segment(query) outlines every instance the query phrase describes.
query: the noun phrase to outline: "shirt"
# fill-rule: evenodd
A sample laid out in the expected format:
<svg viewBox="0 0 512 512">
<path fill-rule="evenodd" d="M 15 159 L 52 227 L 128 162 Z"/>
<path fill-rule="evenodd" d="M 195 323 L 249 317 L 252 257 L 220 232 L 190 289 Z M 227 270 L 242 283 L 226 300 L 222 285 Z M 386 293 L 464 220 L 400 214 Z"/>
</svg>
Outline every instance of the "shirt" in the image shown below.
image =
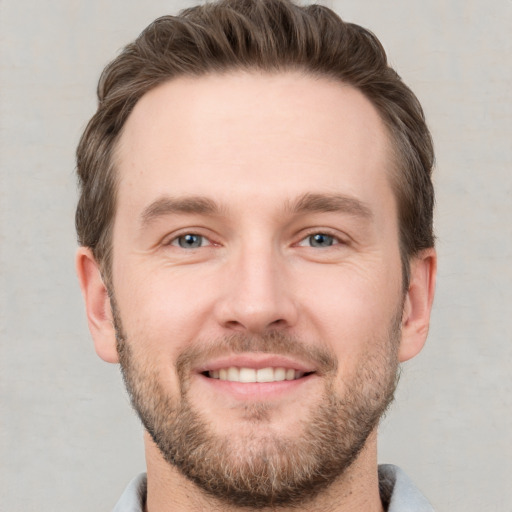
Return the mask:
<svg viewBox="0 0 512 512">
<path fill-rule="evenodd" d="M 379 484 L 381 499 L 387 512 L 434 512 L 432 506 L 402 470 L 394 465 L 387 464 L 379 466 Z M 112 512 L 143 512 L 146 495 L 147 483 L 146 474 L 142 473 L 131 481 L 118 502 Z"/>
</svg>

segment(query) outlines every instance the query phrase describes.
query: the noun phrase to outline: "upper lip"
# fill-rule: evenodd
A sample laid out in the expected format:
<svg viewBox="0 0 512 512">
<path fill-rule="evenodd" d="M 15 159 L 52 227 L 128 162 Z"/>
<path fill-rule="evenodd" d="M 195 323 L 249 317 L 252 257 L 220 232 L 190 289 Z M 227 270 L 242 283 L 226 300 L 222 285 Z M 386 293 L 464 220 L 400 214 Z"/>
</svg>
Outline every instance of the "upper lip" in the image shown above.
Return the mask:
<svg viewBox="0 0 512 512">
<path fill-rule="evenodd" d="M 199 373 L 218 370 L 225 368 L 235 367 L 259 369 L 271 367 L 276 368 L 294 369 L 306 373 L 314 372 L 315 368 L 313 364 L 301 361 L 293 357 L 263 353 L 246 353 L 244 354 L 236 354 L 216 358 L 205 363 L 199 366 L 196 370 Z"/>
</svg>

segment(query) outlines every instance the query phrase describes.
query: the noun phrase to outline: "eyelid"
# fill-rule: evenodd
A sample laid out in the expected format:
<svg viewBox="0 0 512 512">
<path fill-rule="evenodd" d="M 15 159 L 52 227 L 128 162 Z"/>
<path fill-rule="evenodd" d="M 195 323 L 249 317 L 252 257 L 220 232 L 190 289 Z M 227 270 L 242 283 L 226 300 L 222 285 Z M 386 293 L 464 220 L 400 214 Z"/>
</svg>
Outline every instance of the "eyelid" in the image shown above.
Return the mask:
<svg viewBox="0 0 512 512">
<path fill-rule="evenodd" d="M 175 247 L 182 248 L 177 244 L 178 239 L 187 235 L 191 235 L 200 237 L 208 243 L 200 246 L 203 247 L 207 247 L 220 244 L 215 242 L 210 234 L 205 234 L 203 229 L 197 228 L 191 227 L 193 228 L 185 228 L 176 232 L 166 235 L 162 240 L 161 245 L 165 247 Z"/>
<path fill-rule="evenodd" d="M 212 242 L 206 237 L 202 235 L 194 233 L 185 233 L 185 234 L 177 236 L 171 239 L 168 245 L 175 247 L 178 247 L 182 249 L 191 250 L 211 246 Z M 197 247 L 189 247 L 187 248 L 183 247 L 179 244 L 179 240 L 188 235 L 190 235 L 201 239 L 201 245 Z"/>
<path fill-rule="evenodd" d="M 210 233 L 209 234 L 205 234 L 203 229 L 191 227 L 169 234 L 162 239 L 161 245 L 166 246 L 179 247 L 178 243 L 178 239 L 187 235 L 192 235 L 200 237 L 206 242 L 202 247 L 216 246 L 221 244 L 215 241 Z M 310 237 L 316 234 L 321 234 L 329 236 L 334 239 L 334 245 L 348 245 L 350 242 L 350 237 L 345 234 L 341 234 L 339 231 L 328 228 L 322 228 L 314 227 L 301 232 L 299 241 L 292 245 L 300 246 L 304 246 L 303 243 Z"/>
<path fill-rule="evenodd" d="M 339 232 L 335 232 L 331 229 L 327 228 L 312 228 L 305 231 L 305 233 L 301 233 L 301 237 L 299 241 L 295 245 L 301 246 L 310 237 L 314 235 L 319 234 L 326 235 L 332 237 L 335 241 L 334 245 L 346 245 L 349 243 L 349 239 L 348 235 L 342 236 Z"/>
</svg>

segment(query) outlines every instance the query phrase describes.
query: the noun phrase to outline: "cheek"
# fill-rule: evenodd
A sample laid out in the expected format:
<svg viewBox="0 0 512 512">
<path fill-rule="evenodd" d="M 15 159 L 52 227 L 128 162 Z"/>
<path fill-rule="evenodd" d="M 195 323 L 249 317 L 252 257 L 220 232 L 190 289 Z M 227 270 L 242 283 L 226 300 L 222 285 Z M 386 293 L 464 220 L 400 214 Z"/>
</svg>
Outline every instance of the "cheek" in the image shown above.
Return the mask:
<svg viewBox="0 0 512 512">
<path fill-rule="evenodd" d="M 395 320 L 401 305 L 401 273 L 399 268 L 395 270 L 376 264 L 368 264 L 360 266 L 351 265 L 335 268 L 321 268 L 309 276 L 307 288 L 303 289 L 301 302 L 304 308 L 304 324 L 306 329 L 308 323 L 314 327 L 316 336 L 324 340 L 336 352 L 340 365 L 346 360 L 353 360 L 368 350 L 370 344 L 388 339 L 391 326 Z"/>
<path fill-rule="evenodd" d="M 212 301 L 211 288 L 206 280 L 191 272 L 177 272 L 173 270 L 152 268 L 148 270 L 139 268 L 126 269 L 115 284 L 116 298 L 126 334 L 139 345 L 144 347 L 154 353 L 167 353 L 172 360 L 177 355 L 184 345 L 197 338 L 205 321 L 205 314 Z"/>
</svg>

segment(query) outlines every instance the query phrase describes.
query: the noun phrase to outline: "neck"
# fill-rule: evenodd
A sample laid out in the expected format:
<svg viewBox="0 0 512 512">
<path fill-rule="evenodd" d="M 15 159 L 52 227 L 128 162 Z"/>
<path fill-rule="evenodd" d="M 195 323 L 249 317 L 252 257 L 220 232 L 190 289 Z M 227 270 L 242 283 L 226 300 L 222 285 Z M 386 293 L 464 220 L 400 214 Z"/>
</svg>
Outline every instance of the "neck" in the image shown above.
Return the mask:
<svg viewBox="0 0 512 512">
<path fill-rule="evenodd" d="M 310 512 L 383 512 L 379 491 L 377 464 L 377 438 L 375 430 L 370 436 L 359 456 L 343 475 L 312 501 L 308 501 L 303 508 L 294 507 L 258 508 L 259 511 L 297 512 L 302 510 Z M 165 461 L 149 435 L 145 432 L 145 446 L 148 478 L 146 507 L 144 512 L 188 512 L 208 510 L 214 512 L 251 512 L 250 508 L 231 507 L 204 492 Z"/>
</svg>

